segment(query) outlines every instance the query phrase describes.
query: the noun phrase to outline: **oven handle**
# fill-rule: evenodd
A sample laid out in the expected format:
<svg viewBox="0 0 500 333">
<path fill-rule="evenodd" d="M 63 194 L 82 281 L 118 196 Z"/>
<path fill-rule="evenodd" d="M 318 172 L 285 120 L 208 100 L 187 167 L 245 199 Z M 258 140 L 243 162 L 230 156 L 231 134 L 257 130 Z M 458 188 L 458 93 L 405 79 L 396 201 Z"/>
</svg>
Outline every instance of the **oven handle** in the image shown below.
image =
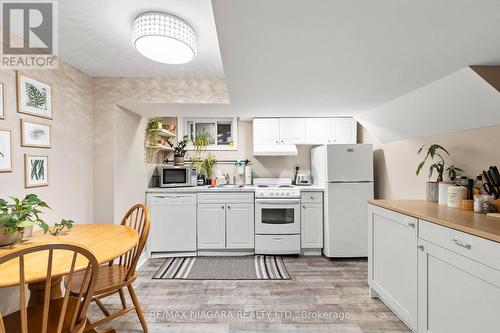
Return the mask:
<svg viewBox="0 0 500 333">
<path fill-rule="evenodd" d="M 300 204 L 300 199 L 256 199 L 255 201 L 256 203 L 265 204 Z"/>
</svg>

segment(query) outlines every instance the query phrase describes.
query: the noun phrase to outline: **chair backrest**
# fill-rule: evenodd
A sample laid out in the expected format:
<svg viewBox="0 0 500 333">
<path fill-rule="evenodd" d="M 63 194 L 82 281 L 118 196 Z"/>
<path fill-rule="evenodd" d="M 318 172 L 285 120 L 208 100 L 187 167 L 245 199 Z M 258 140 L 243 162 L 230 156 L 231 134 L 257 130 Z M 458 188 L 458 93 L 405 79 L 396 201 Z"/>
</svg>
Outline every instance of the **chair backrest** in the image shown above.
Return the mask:
<svg viewBox="0 0 500 333">
<path fill-rule="evenodd" d="M 44 333 L 57 333 L 66 332 L 77 332 L 81 330 L 86 323 L 86 313 L 96 286 L 99 272 L 99 266 L 97 260 L 93 254 L 86 249 L 72 244 L 58 244 L 54 244 L 34 245 L 21 248 L 17 251 L 12 252 L 0 258 L 0 265 L 14 260 L 18 261 L 15 265 L 19 267 L 19 291 L 20 301 L 19 322 L 13 323 L 16 328 L 10 328 L 9 323 L 5 321 L 5 326 L 4 331 L 19 331 L 18 327 L 21 333 L 28 333 L 28 327 L 33 325 L 32 320 L 36 320 L 37 331 Z M 74 275 L 77 262 L 79 267 L 86 266 L 83 282 L 81 285 L 78 298 L 72 298 L 71 302 L 75 306 L 69 306 L 70 298 L 70 288 L 66 290 L 64 296 L 59 300 L 62 302 L 61 306 L 56 308 L 60 312 L 57 317 L 57 325 L 52 324 L 49 329 L 49 310 L 52 282 L 55 277 L 51 274 L 54 266 L 54 257 L 62 254 L 63 252 L 66 258 L 71 258 L 71 263 L 68 262 L 67 278 L 70 283 Z M 37 263 L 40 264 L 40 260 L 46 259 L 47 264 L 43 302 L 42 317 L 38 318 L 28 317 L 26 298 L 26 271 L 30 260 L 27 255 L 46 254 L 48 256 L 37 256 Z M 54 309 L 52 308 L 50 317 L 54 319 Z M 2 332 L 2 324 L 0 323 L 0 332 Z M 56 265 L 61 266 L 60 261 Z M 0 315 L 0 322 L 3 320 Z"/>
<path fill-rule="evenodd" d="M 136 246 L 119 258 L 119 265 L 127 268 L 128 270 L 126 277 L 127 281 L 134 273 L 140 256 L 145 246 L 150 230 L 150 215 L 149 210 L 144 204 L 136 204 L 127 211 L 121 222 L 121 225 L 125 225 L 130 227 L 137 231 L 139 235 L 139 240 Z"/>
</svg>

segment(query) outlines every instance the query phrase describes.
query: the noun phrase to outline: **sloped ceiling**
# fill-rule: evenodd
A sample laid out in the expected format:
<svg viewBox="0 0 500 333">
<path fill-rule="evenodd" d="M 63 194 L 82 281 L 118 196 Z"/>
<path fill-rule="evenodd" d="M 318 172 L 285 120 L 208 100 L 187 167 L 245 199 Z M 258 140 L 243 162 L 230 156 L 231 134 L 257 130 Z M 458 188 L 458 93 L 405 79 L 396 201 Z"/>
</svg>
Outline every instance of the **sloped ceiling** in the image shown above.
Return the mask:
<svg viewBox="0 0 500 333">
<path fill-rule="evenodd" d="M 500 124 L 500 92 L 474 70 L 468 67 L 463 69 L 372 110 L 357 116 L 358 121 L 383 143 L 456 131 Z M 481 72 L 490 82 L 497 82 L 498 78 L 494 75 L 499 72 L 500 66 L 482 67 Z"/>
</svg>

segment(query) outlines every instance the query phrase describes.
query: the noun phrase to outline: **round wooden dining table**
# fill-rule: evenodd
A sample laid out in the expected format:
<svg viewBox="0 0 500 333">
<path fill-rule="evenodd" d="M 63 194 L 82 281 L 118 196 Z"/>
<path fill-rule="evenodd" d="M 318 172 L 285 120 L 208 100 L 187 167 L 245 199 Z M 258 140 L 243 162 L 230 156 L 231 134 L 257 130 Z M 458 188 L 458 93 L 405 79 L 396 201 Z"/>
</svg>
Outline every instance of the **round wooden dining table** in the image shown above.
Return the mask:
<svg viewBox="0 0 500 333">
<path fill-rule="evenodd" d="M 56 236 L 39 231 L 35 232 L 21 244 L 12 248 L 0 249 L 0 257 L 28 246 L 55 243 L 70 243 L 84 247 L 95 256 L 99 264 L 104 264 L 126 253 L 134 247 L 138 242 L 139 237 L 137 232 L 132 228 L 122 225 L 100 224 L 77 224 L 70 230 Z M 43 303 L 43 296 L 47 271 L 48 251 L 25 255 L 25 280 L 30 290 L 29 306 L 35 306 Z M 52 274 L 51 299 L 62 297 L 61 283 L 63 277 L 68 274 L 71 266 L 73 254 L 67 251 L 54 251 L 53 257 Z M 19 285 L 19 261 L 16 259 L 0 265 L 0 288 Z M 75 266 L 76 271 L 86 269 L 88 262 L 83 257 L 78 256 Z"/>
</svg>

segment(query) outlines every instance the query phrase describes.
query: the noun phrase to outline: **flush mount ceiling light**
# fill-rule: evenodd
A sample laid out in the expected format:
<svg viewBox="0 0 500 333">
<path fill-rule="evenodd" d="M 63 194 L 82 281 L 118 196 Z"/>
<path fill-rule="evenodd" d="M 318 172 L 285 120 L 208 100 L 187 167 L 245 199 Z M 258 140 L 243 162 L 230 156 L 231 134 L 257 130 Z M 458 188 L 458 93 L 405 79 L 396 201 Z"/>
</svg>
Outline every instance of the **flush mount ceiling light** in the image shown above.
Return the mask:
<svg viewBox="0 0 500 333">
<path fill-rule="evenodd" d="M 193 28 L 186 22 L 182 19 L 174 15 L 162 12 L 145 12 L 137 16 L 134 21 L 133 28 L 133 45 L 144 56 L 158 62 L 169 64 L 181 64 L 189 62 L 193 60 L 196 54 L 196 38 Z"/>
</svg>

